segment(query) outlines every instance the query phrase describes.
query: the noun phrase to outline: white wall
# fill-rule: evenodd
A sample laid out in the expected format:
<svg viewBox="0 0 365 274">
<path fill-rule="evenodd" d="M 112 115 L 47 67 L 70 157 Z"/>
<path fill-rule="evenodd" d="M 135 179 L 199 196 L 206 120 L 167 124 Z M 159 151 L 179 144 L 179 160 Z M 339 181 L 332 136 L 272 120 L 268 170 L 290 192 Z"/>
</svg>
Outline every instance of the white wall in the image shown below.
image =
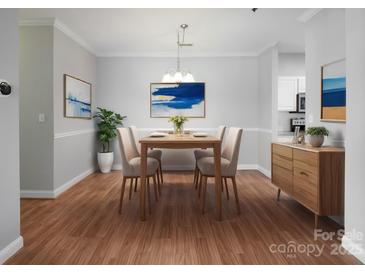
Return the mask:
<svg viewBox="0 0 365 274">
<path fill-rule="evenodd" d="M 271 48 L 270 48 L 264 52 L 258 57 L 259 61 L 259 74 L 258 78 L 259 82 L 259 87 L 258 91 L 259 95 L 259 125 L 260 131 L 258 137 L 259 142 L 258 147 L 258 164 L 266 175 L 270 175 L 271 167 L 271 141 L 276 139 L 277 133 L 277 88 L 278 66 L 278 51 L 276 46 Z"/>
<path fill-rule="evenodd" d="M 365 10 L 361 9 L 348 9 L 346 12 L 346 38 L 347 98 L 346 146 L 345 177 L 346 175 L 345 192 L 345 225 L 346 235 L 343 240 L 343 246 L 365 263 L 365 220 L 364 216 L 365 208 L 365 202 L 364 195 L 365 191 L 364 176 L 364 163 L 365 147 L 364 143 L 365 137 L 365 129 L 363 119 L 365 116 L 365 109 L 363 105 L 365 101 L 365 38 Z M 361 238 L 357 238 L 357 233 L 361 233 Z"/>
<path fill-rule="evenodd" d="M 278 57 L 279 58 L 278 75 L 281 76 L 293 77 L 300 76 L 305 76 L 305 54 L 303 53 L 280 53 Z"/>
<path fill-rule="evenodd" d="M 344 146 L 345 134 L 345 123 L 336 123 L 320 122 L 321 87 L 321 66 L 328 63 L 341 59 L 345 57 L 345 9 L 324 9 L 306 24 L 305 50 L 306 76 L 306 126 L 324 126 L 329 129 L 330 133 L 329 138 L 327 138 L 326 143 L 340 146 Z"/>
<path fill-rule="evenodd" d="M 23 246 L 22 239 L 20 235 L 20 212 L 19 187 L 20 183 L 19 174 L 19 79 L 18 46 L 19 40 L 17 24 L 17 11 L 14 9 L 0 9 L 0 58 L 1 62 L 0 71 L 0 79 L 8 80 L 12 87 L 12 94 L 6 98 L 0 98 L 0 124 L 1 128 L 0 141 L 0 233 L 0 264 L 1 264 Z"/>
<path fill-rule="evenodd" d="M 278 77 L 296 77 L 301 76 L 305 77 L 305 53 L 280 53 L 278 59 Z M 278 111 L 278 121 L 277 123 L 278 131 L 283 131 L 285 132 L 290 131 L 290 119 L 298 117 L 305 117 L 305 113 L 290 113 L 287 111 Z"/>
<path fill-rule="evenodd" d="M 237 126 L 246 129 L 251 129 L 244 132 L 239 161 L 240 165 L 257 165 L 257 139 L 258 133 L 256 129 L 258 125 L 258 63 L 255 57 L 234 57 L 230 58 L 184 58 L 181 65 L 190 69 L 196 80 L 206 83 L 206 118 L 192 118 L 186 124 L 185 128 L 215 128 L 223 124 L 229 126 Z M 97 95 L 97 105 L 108 108 L 128 116 L 125 125 L 135 125 L 140 128 L 172 128 L 167 118 L 151 118 L 149 113 L 150 87 L 150 82 L 160 82 L 162 77 L 166 70 L 175 66 L 176 58 L 98 58 L 97 65 L 97 81 L 100 91 Z M 177 166 L 190 168 L 194 165 L 192 154 L 182 151 L 165 153 L 163 158 L 165 167 L 169 165 L 173 168 Z M 118 154 L 114 163 L 120 166 L 120 159 Z M 118 153 L 117 146 L 115 151 Z"/>
<path fill-rule="evenodd" d="M 92 84 L 92 113 L 95 109 L 96 87 L 96 57 L 55 27 L 54 32 L 54 72 L 53 76 L 54 80 L 53 87 L 54 131 L 55 138 L 54 141 L 54 173 L 53 177 L 55 191 L 65 184 L 81 174 L 88 173 L 95 169 L 96 165 L 96 149 L 95 151 L 96 135 L 95 128 L 93 120 L 65 118 L 64 115 L 64 89 L 63 76 L 65 73 L 76 77 Z"/>
</svg>

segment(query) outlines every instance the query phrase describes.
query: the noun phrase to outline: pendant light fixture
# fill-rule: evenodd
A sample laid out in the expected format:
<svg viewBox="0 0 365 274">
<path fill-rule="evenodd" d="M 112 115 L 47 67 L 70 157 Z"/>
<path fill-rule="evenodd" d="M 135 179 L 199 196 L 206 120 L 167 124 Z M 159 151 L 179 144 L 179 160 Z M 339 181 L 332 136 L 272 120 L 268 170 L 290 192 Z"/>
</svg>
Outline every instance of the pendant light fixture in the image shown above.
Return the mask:
<svg viewBox="0 0 365 274">
<path fill-rule="evenodd" d="M 183 24 L 179 27 L 182 29 L 182 39 L 180 42 L 180 32 L 178 29 L 177 38 L 177 63 L 176 70 L 170 70 L 163 76 L 162 81 L 164 83 L 170 83 L 191 82 L 195 82 L 193 75 L 188 71 L 186 70 L 181 70 L 180 63 L 180 56 L 182 48 L 183 47 L 190 47 L 194 45 L 190 43 L 185 43 L 185 33 L 188 26 L 187 24 Z"/>
</svg>

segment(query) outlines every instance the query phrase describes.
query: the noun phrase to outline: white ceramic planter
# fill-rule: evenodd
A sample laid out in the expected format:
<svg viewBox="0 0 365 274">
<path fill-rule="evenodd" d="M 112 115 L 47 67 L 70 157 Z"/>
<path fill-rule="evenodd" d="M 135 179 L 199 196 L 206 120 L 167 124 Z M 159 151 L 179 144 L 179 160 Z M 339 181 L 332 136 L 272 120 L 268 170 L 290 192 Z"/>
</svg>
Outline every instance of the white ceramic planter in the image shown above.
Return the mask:
<svg viewBox="0 0 365 274">
<path fill-rule="evenodd" d="M 314 147 L 321 147 L 324 141 L 324 136 L 322 135 L 309 135 L 309 143 Z"/>
<path fill-rule="evenodd" d="M 101 153 L 99 152 L 97 156 L 98 164 L 101 172 L 104 173 L 109 173 L 111 170 L 114 158 L 114 156 L 113 152 Z"/>
</svg>

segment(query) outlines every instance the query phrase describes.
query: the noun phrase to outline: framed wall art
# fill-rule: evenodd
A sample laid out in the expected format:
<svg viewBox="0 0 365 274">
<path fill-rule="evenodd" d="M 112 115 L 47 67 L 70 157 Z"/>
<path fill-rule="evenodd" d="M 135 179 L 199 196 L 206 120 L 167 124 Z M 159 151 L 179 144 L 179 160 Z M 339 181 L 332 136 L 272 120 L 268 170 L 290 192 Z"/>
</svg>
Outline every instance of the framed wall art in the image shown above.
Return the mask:
<svg viewBox="0 0 365 274">
<path fill-rule="evenodd" d="M 321 121 L 346 122 L 346 76 L 345 59 L 341 59 L 321 67 Z"/>
<path fill-rule="evenodd" d="M 87 82 L 72 76 L 64 74 L 64 116 L 68 118 L 73 118 L 90 119 L 92 118 L 91 113 L 91 109 L 92 85 Z"/>
<path fill-rule="evenodd" d="M 180 115 L 192 118 L 205 118 L 205 83 L 193 82 L 195 83 L 151 83 L 150 88 L 150 117 L 155 118 L 159 118 L 170 117 L 176 115 Z"/>
</svg>

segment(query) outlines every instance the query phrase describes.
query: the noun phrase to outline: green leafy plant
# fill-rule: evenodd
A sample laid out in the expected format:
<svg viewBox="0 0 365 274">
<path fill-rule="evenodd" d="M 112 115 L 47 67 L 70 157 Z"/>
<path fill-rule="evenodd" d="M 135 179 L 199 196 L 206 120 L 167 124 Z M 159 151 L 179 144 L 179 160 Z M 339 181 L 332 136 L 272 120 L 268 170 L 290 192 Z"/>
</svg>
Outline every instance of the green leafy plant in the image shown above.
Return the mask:
<svg viewBox="0 0 365 274">
<path fill-rule="evenodd" d="M 174 124 L 175 132 L 176 133 L 181 133 L 183 126 L 186 121 L 188 121 L 187 117 L 182 116 L 178 115 L 170 117 L 169 122 L 172 122 Z"/>
<path fill-rule="evenodd" d="M 329 131 L 324 127 L 308 127 L 306 131 L 307 136 L 308 135 L 315 136 L 321 136 L 319 135 L 327 136 L 329 135 Z"/>
<path fill-rule="evenodd" d="M 98 111 L 94 114 L 93 118 L 98 118 L 99 120 L 98 124 L 97 124 L 99 129 L 98 134 L 98 138 L 99 140 L 102 145 L 102 151 L 103 153 L 110 152 L 110 141 L 116 137 L 117 135 L 117 131 L 116 131 L 118 126 L 123 125 L 123 121 L 126 117 L 112 111 L 103 108 L 97 107 Z"/>
</svg>

